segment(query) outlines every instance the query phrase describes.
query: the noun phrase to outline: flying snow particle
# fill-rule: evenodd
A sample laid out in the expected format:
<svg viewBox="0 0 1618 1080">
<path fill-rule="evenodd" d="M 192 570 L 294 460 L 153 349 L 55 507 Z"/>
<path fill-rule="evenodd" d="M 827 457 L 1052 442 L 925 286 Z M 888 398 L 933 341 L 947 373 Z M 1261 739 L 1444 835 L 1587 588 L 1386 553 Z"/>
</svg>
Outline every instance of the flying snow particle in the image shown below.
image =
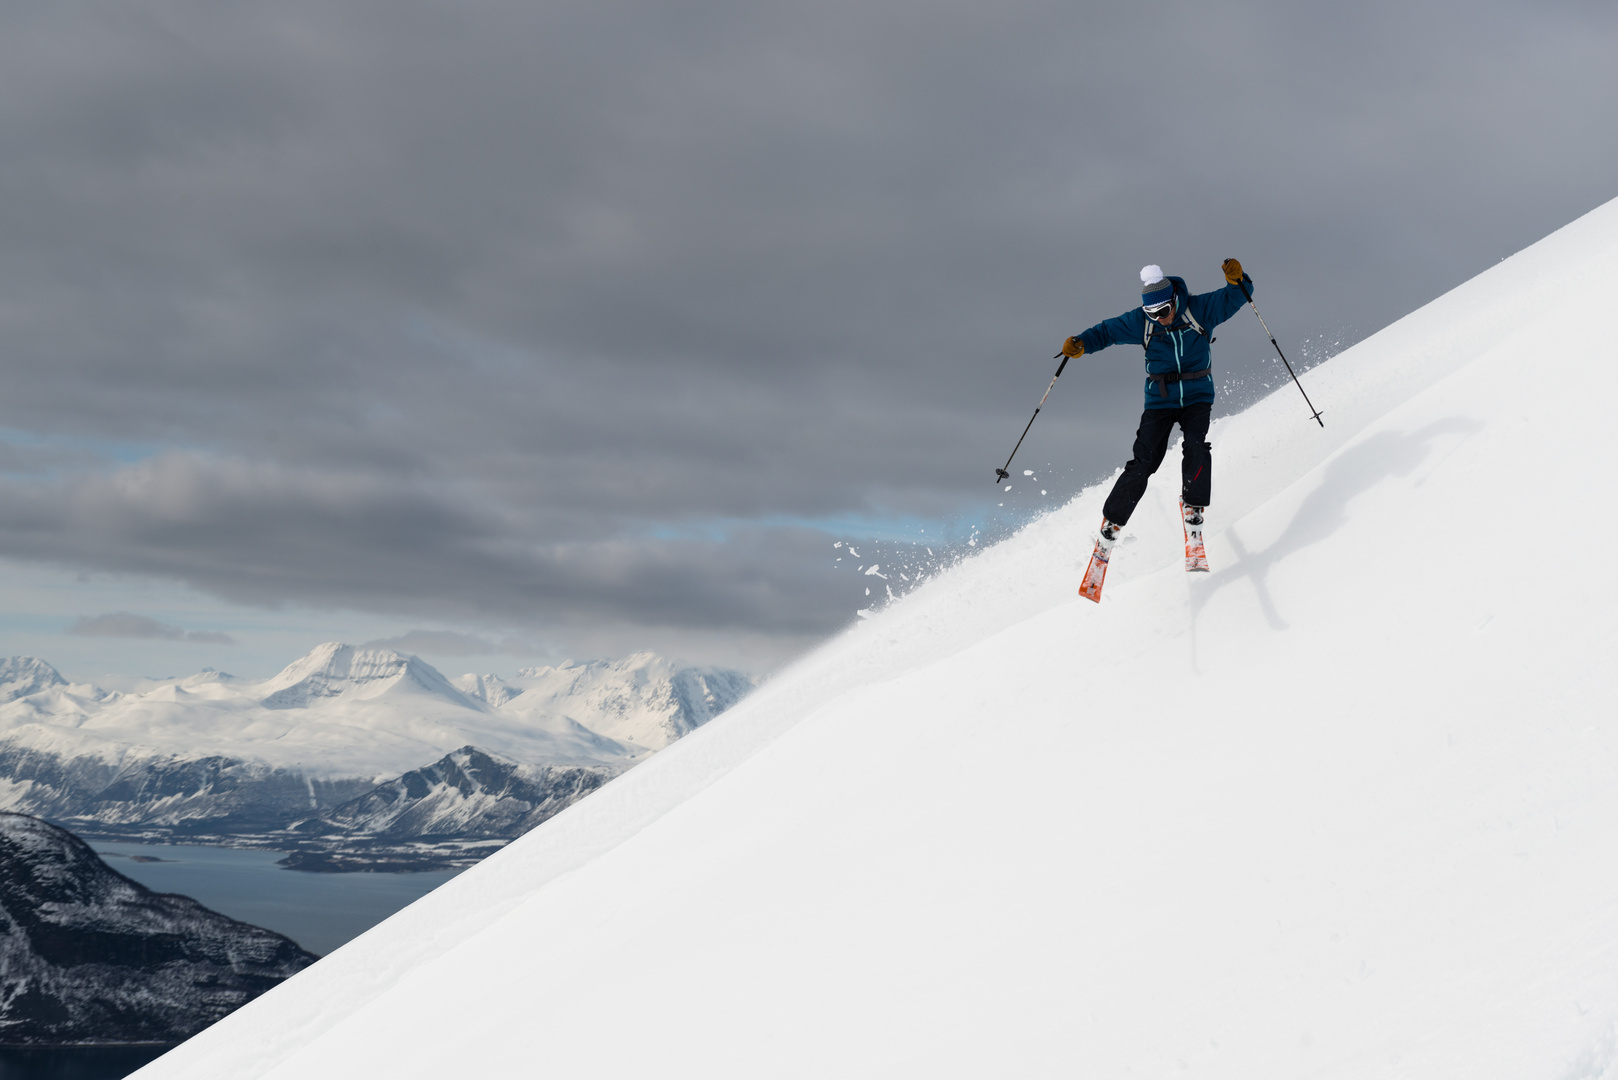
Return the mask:
<svg viewBox="0 0 1618 1080">
<path fill-rule="evenodd" d="M 887 576 L 878 572 L 880 568 L 878 564 L 872 564 L 869 569 L 865 569 L 865 575 L 870 576 L 874 575 L 887 581 Z"/>
<path fill-rule="evenodd" d="M 865 591 L 865 595 L 869 596 L 870 594 L 870 588 L 866 586 Z"/>
<path fill-rule="evenodd" d="M 1040 494 L 1043 496 L 1047 495 L 1047 491 L 1045 489 L 1041 489 L 1041 490 Z"/>
<path fill-rule="evenodd" d="M 844 544 L 840 541 L 834 543 L 834 549 L 841 548 Z"/>
<path fill-rule="evenodd" d="M 1033 470 L 1024 470 L 1023 475 L 1031 478 L 1034 474 Z"/>
</svg>

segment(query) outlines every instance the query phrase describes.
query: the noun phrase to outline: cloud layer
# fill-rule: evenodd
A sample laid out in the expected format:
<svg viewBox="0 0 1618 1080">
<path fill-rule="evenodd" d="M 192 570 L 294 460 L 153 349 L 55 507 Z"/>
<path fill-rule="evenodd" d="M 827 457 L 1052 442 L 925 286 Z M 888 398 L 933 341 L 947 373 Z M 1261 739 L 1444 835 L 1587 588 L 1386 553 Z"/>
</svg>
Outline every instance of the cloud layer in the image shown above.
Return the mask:
<svg viewBox="0 0 1618 1080">
<path fill-rule="evenodd" d="M 186 631 L 181 627 L 165 624 L 149 617 L 129 612 L 119 611 L 92 617 L 81 617 L 69 628 L 69 633 L 82 636 L 174 640 L 213 644 L 234 644 L 234 639 L 227 634 L 215 631 Z"/>
<path fill-rule="evenodd" d="M 1250 266 L 1269 323 L 1302 358 L 1368 333 L 1618 192 L 1618 16 L 1609 4 L 1190 5 L 830 3 L 479 3 L 141 0 L 107 9 L 22 3 L 0 42 L 0 336 L 9 375 L 0 403 L 0 555 L 180 580 L 235 602 L 324 604 L 513 628 L 615 625 L 660 626 L 798 640 L 837 627 L 860 603 L 830 570 L 828 521 L 974 519 L 996 512 L 992 479 L 1050 373 L 1060 338 L 1133 304 L 1136 269 L 1154 261 L 1208 289 L 1228 254 Z M 1121 463 L 1139 408 L 1138 356 L 1120 348 L 1070 367 L 1025 450 L 1056 498 Z M 1259 386 L 1269 346 L 1249 319 L 1219 334 L 1222 376 Z"/>
</svg>

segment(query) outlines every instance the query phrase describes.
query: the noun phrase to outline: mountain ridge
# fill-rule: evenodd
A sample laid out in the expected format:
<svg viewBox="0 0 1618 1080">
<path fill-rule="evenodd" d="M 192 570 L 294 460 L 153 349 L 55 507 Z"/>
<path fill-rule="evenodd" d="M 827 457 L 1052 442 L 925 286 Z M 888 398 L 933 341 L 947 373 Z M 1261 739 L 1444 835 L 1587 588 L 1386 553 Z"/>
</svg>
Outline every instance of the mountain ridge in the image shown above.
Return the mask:
<svg viewBox="0 0 1618 1080">
<path fill-rule="evenodd" d="M 501 769 L 521 771 L 529 806 L 515 816 L 495 798 L 476 812 L 442 792 L 433 795 L 437 813 L 418 806 L 394 817 L 422 823 L 424 839 L 456 835 L 511 838 L 556 809 L 556 798 L 578 798 L 704 722 L 752 687 L 745 675 L 716 669 L 683 669 L 651 654 L 575 669 L 589 674 L 596 696 L 635 701 L 643 745 L 603 735 L 567 715 L 597 716 L 599 703 L 556 693 L 528 694 L 529 687 L 488 677 L 462 676 L 470 693 L 415 656 L 333 642 L 318 646 L 266 681 L 252 683 L 212 671 L 149 685 L 137 693 L 108 693 L 88 684 L 71 684 L 42 659 L 18 656 L 0 665 L 0 808 L 43 815 L 100 838 L 176 838 L 274 847 L 279 840 L 305 850 L 318 834 L 329 837 L 324 853 L 341 838 L 402 840 L 395 830 L 378 830 L 330 813 L 378 788 L 408 790 L 423 770 L 448 769 L 449 756 L 471 749 Z M 720 695 L 699 699 L 688 687 L 711 680 Z"/>
</svg>

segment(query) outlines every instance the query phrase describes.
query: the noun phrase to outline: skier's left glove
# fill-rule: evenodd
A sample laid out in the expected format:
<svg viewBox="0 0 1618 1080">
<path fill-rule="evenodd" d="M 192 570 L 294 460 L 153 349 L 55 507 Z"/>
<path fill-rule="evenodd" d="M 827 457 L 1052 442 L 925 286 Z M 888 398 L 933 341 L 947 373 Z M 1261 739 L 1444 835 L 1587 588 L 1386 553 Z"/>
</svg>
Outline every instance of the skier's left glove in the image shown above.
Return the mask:
<svg viewBox="0 0 1618 1080">
<path fill-rule="evenodd" d="M 1071 336 L 1064 341 L 1061 350 L 1062 355 L 1071 358 L 1080 358 L 1084 352 L 1084 344 L 1079 336 Z"/>
<path fill-rule="evenodd" d="M 1222 269 L 1227 283 L 1233 285 L 1240 284 L 1243 278 L 1243 269 L 1239 261 L 1235 259 L 1226 259 L 1222 264 Z"/>
</svg>

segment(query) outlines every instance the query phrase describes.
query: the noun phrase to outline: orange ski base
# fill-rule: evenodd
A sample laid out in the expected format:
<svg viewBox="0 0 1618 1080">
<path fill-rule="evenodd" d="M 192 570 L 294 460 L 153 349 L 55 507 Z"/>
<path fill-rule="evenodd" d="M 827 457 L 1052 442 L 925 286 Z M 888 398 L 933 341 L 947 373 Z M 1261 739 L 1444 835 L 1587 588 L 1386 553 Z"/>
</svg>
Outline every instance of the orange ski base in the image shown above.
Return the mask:
<svg viewBox="0 0 1618 1080">
<path fill-rule="evenodd" d="M 1104 551 L 1101 544 L 1097 541 L 1079 591 L 1081 596 L 1099 603 L 1110 554 Z"/>
</svg>

